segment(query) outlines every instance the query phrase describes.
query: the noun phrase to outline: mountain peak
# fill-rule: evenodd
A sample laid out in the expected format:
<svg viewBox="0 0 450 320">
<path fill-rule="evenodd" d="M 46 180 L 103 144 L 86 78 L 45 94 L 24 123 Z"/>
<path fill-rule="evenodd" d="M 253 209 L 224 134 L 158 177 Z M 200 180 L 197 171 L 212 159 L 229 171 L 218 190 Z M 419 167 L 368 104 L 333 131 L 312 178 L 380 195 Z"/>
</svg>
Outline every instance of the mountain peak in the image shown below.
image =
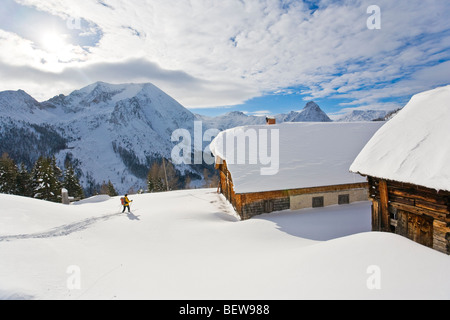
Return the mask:
<svg viewBox="0 0 450 320">
<path fill-rule="evenodd" d="M 233 111 L 228 113 L 227 112 L 226 116 L 240 116 L 249 117 L 246 114 L 240 111 Z"/>
<path fill-rule="evenodd" d="M 309 101 L 301 112 L 291 112 L 288 116 L 286 120 L 288 122 L 333 122 L 328 116 L 319 106 L 319 105 L 312 101 Z"/>
<path fill-rule="evenodd" d="M 13 112 L 14 111 L 18 112 L 19 117 L 21 112 L 31 112 L 35 109 L 40 107 L 40 103 L 22 89 L 15 91 L 8 91 L 0 92 L 0 109 L 3 111 Z"/>
<path fill-rule="evenodd" d="M 307 109 L 311 109 L 315 108 L 316 109 L 320 109 L 319 105 L 314 102 L 315 101 L 312 101 L 308 102 L 304 108 L 304 110 Z"/>
</svg>

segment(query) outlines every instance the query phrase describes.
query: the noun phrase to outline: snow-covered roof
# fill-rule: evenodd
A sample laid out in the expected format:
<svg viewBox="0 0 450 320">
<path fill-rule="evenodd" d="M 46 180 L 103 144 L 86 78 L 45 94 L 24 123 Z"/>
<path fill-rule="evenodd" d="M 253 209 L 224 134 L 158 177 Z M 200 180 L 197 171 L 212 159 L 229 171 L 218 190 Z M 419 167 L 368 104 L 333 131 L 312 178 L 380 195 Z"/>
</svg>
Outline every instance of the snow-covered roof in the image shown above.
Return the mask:
<svg viewBox="0 0 450 320">
<path fill-rule="evenodd" d="M 366 179 L 356 174 L 349 172 L 349 167 L 354 159 L 377 130 L 382 126 L 385 122 L 357 122 L 355 123 L 287 123 L 270 126 L 251 126 L 235 128 L 221 132 L 211 144 L 210 149 L 215 156 L 225 160 L 232 177 L 236 194 L 294 189 L 365 182 Z M 252 137 L 252 132 L 258 136 L 258 141 L 252 144 L 246 143 L 244 156 L 239 150 L 239 146 L 237 142 L 227 148 L 227 144 L 233 138 Z M 269 148 L 261 148 L 260 143 L 266 141 L 270 141 Z M 272 143 L 271 137 L 280 143 Z M 264 155 L 268 155 L 268 159 L 264 159 Z M 266 129 L 267 138 L 263 133 Z M 242 157 L 240 163 L 237 157 Z"/>
<path fill-rule="evenodd" d="M 356 159 L 351 167 L 351 171 L 380 178 L 419 185 L 438 190 L 450 191 L 450 85 L 415 95 L 402 111 L 377 132 Z"/>
</svg>

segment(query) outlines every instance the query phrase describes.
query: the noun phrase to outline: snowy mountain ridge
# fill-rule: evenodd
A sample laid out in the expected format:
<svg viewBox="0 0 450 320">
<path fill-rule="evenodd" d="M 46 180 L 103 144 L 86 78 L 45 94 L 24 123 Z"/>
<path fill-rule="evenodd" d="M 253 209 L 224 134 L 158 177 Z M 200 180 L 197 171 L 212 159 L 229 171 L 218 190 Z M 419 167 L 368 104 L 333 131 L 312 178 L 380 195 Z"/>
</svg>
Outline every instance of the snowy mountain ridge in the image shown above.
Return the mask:
<svg viewBox="0 0 450 320">
<path fill-rule="evenodd" d="M 387 115 L 387 111 L 381 110 L 354 110 L 342 116 L 336 120 L 334 121 L 341 122 L 348 122 L 367 121 L 373 121 L 377 119 L 383 118 Z"/>
<path fill-rule="evenodd" d="M 198 119 L 206 123 L 206 126 L 211 128 L 216 128 L 220 130 L 225 130 L 240 126 L 257 125 L 264 125 L 267 119 L 263 116 L 248 115 L 239 111 L 233 111 L 222 115 L 214 117 L 209 117 L 196 114 Z M 308 102 L 302 111 L 292 111 L 287 114 L 278 114 L 274 116 L 278 124 L 288 122 L 330 122 L 332 121 L 324 111 L 314 102 Z"/>
<path fill-rule="evenodd" d="M 59 143 L 58 148 L 52 150 L 55 154 L 60 167 L 69 159 L 82 175 L 81 181 L 84 186 L 110 181 L 123 193 L 132 188 L 136 190 L 145 186 L 145 178 L 152 162 L 163 157 L 169 159 L 174 145 L 170 140 L 172 132 L 180 128 L 193 132 L 194 122 L 197 118 L 179 103 L 152 84 L 133 84 L 115 85 L 99 82 L 73 92 L 67 96 L 59 95 L 45 102 L 39 103 L 23 91 L 0 92 L 0 152 L 6 152 L 30 166 L 40 154 L 38 149 L 29 156 L 31 146 L 26 145 L 18 151 L 15 146 L 31 138 L 39 142 L 43 141 L 64 140 L 64 144 Z M 194 171 L 187 167 L 177 167 L 182 171 Z M 47 133 L 41 128 L 47 128 Z"/>
</svg>

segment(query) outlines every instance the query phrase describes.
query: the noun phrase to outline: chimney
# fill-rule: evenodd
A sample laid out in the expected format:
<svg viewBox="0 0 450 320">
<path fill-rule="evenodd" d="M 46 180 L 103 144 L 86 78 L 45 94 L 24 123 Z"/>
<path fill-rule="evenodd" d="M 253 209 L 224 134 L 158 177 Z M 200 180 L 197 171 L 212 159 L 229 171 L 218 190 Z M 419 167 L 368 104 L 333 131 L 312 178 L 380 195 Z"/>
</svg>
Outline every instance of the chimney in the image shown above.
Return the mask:
<svg viewBox="0 0 450 320">
<path fill-rule="evenodd" d="M 266 117 L 266 124 L 269 125 L 274 125 L 276 124 L 276 120 L 275 117 Z"/>
</svg>

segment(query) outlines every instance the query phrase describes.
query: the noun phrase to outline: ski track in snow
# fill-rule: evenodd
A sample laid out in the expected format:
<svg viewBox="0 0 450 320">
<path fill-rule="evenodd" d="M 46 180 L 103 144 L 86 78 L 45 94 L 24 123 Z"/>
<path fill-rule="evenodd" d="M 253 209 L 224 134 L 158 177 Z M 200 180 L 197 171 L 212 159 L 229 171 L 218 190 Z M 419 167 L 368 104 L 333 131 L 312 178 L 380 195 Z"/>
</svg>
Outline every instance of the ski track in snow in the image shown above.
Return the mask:
<svg viewBox="0 0 450 320">
<path fill-rule="evenodd" d="M 73 233 L 78 232 L 85 230 L 90 226 L 98 222 L 110 220 L 114 217 L 121 215 L 121 213 L 116 213 L 99 217 L 91 218 L 83 220 L 83 221 L 57 227 L 51 230 L 46 232 L 29 234 L 16 235 L 4 236 L 0 236 L 0 242 L 8 242 L 16 240 L 37 239 L 41 239 L 67 236 Z"/>
</svg>

